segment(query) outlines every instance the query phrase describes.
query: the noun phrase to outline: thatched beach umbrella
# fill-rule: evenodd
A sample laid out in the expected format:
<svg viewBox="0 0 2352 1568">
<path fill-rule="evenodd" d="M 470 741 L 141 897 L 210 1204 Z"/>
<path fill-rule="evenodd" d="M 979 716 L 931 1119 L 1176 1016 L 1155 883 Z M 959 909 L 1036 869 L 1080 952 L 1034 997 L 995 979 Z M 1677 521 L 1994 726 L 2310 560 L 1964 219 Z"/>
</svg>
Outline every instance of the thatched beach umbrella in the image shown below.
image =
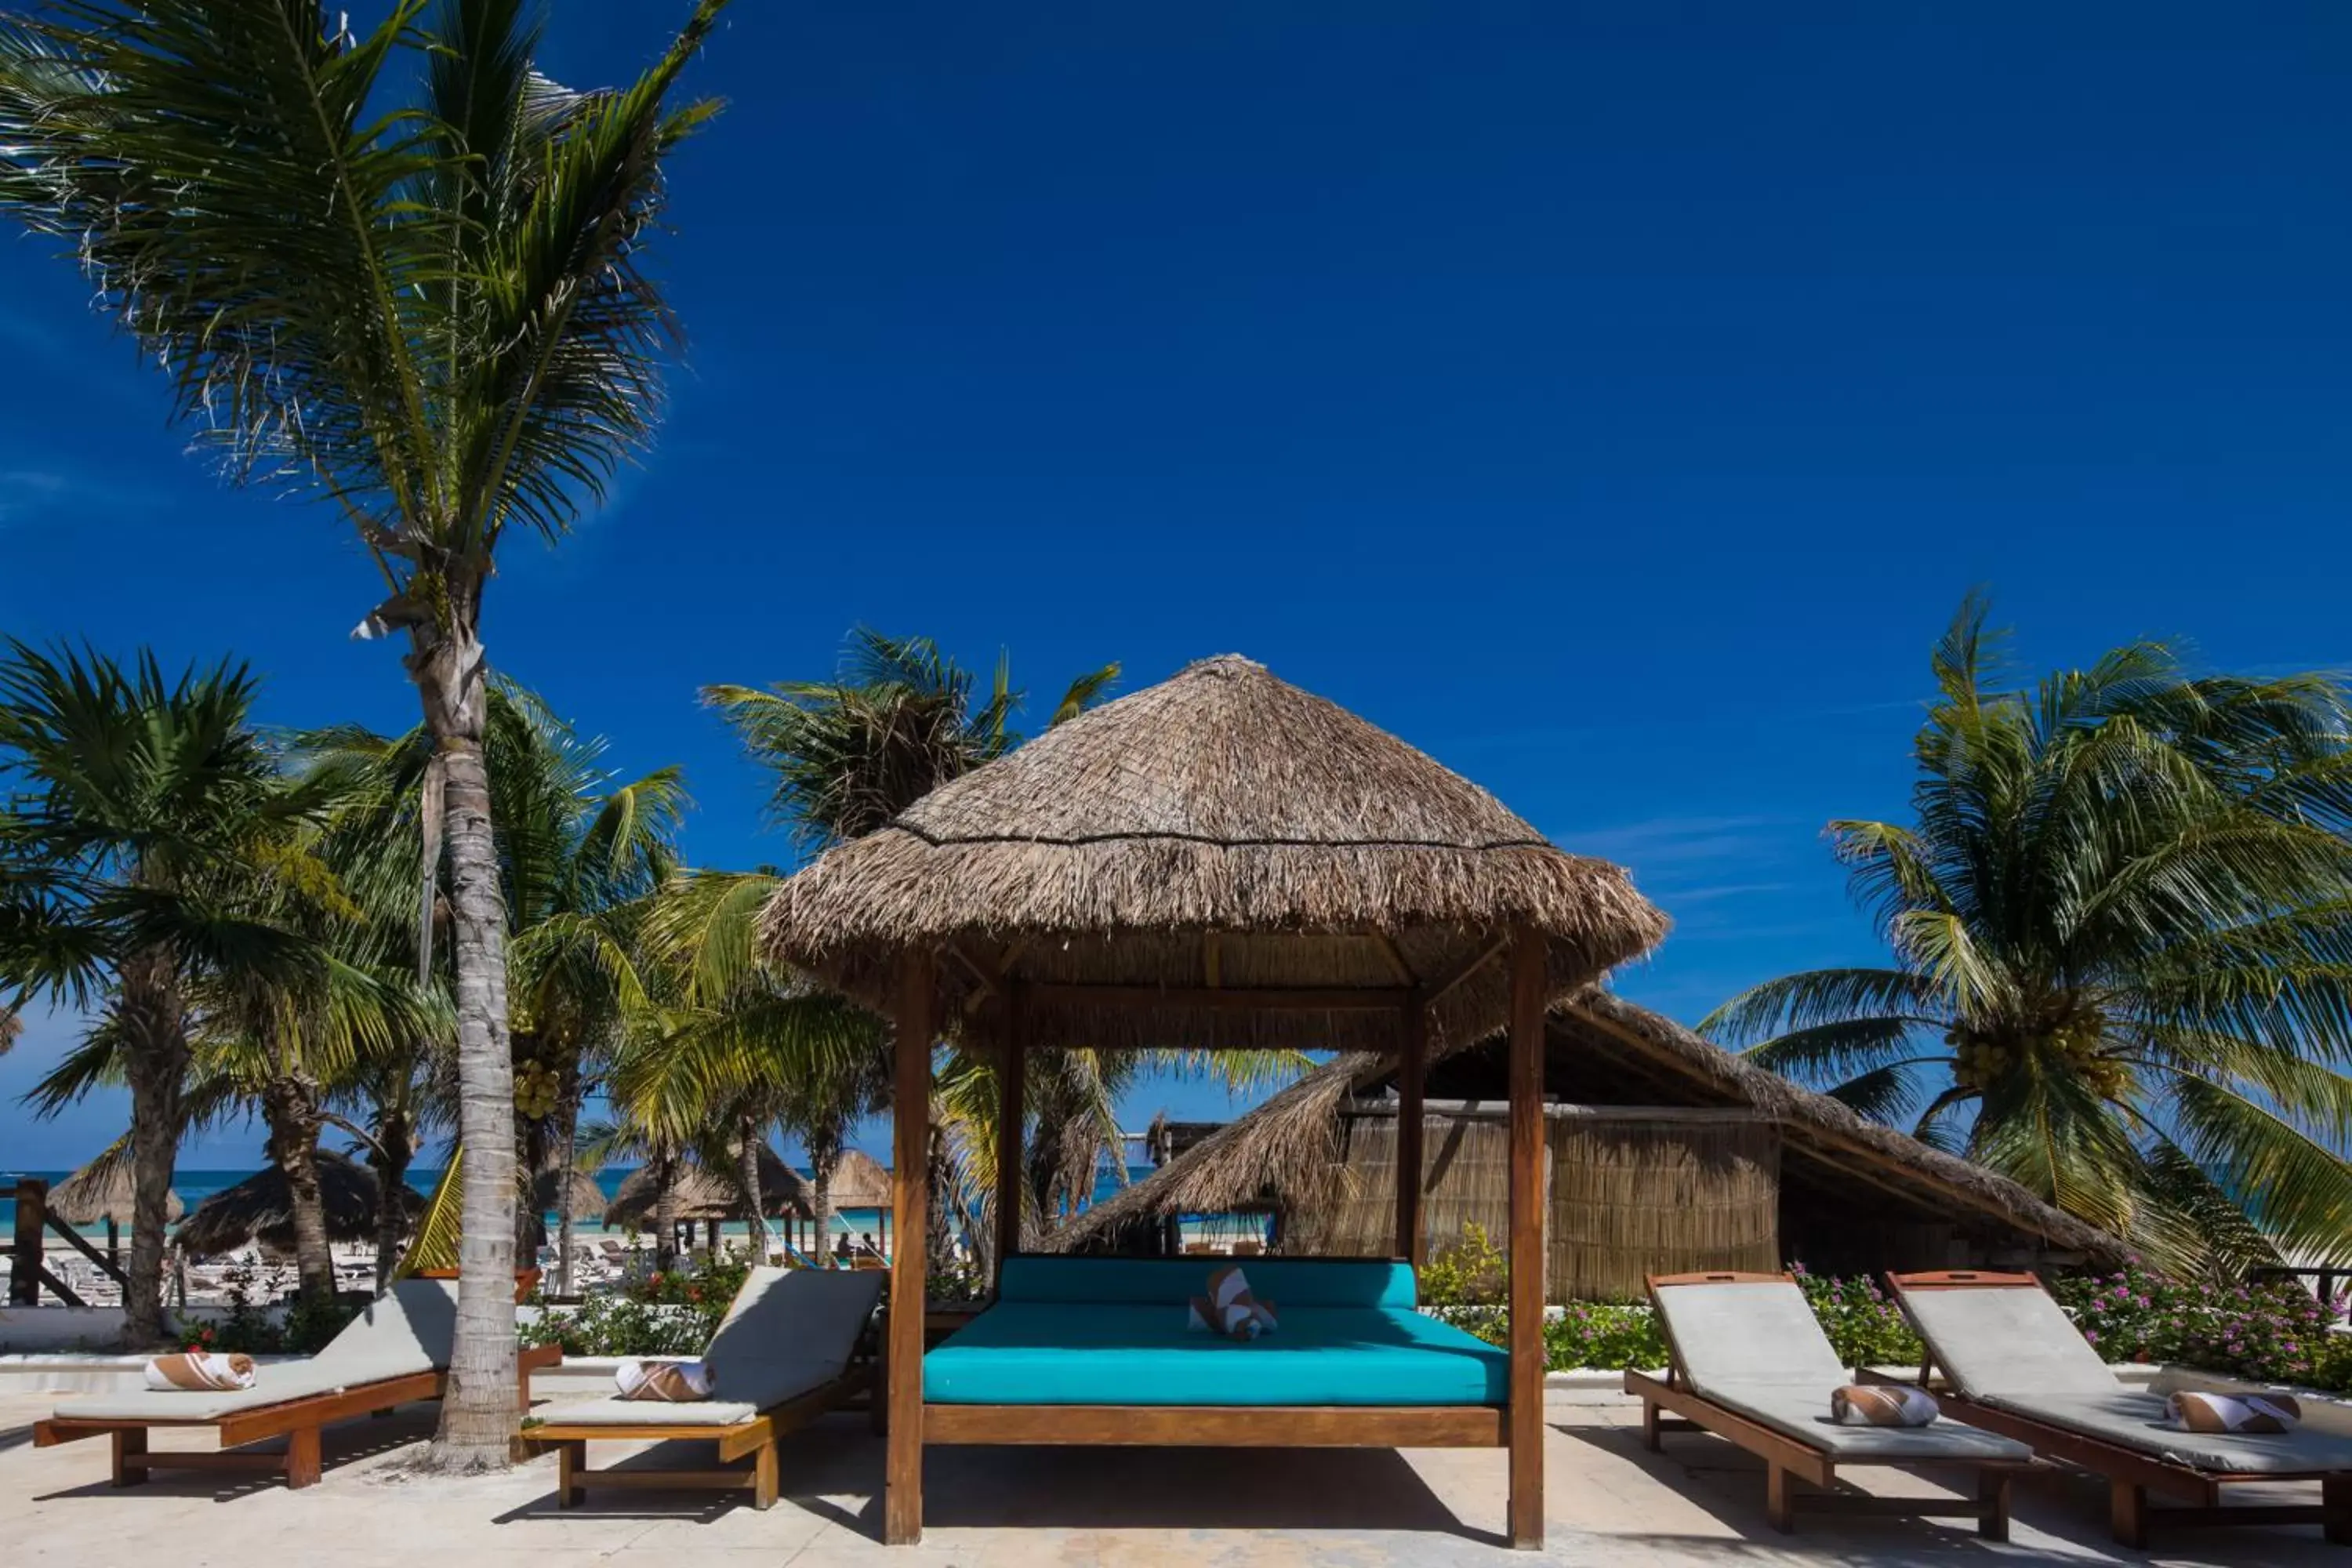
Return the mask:
<svg viewBox="0 0 2352 1568">
<path fill-rule="evenodd" d="M 698 1222 L 744 1218 L 745 1207 L 737 1184 L 726 1174 L 688 1160 L 679 1163 L 674 1180 L 677 1217 L 683 1221 Z M 767 1218 L 811 1218 L 814 1213 L 808 1183 L 763 1143 L 759 1149 L 762 1214 Z M 654 1167 L 646 1164 L 625 1178 L 603 1213 L 603 1228 L 642 1229 L 651 1225 L 658 1195 Z"/>
<path fill-rule="evenodd" d="M 46 1209 L 76 1228 L 104 1224 L 110 1259 L 119 1256 L 121 1230 L 133 1223 L 135 1211 L 135 1172 L 127 1138 L 67 1178 L 47 1194 Z M 184 1213 L 184 1205 L 175 1190 L 166 1194 L 166 1223 L 177 1224 Z"/>
<path fill-rule="evenodd" d="M 567 1215 L 574 1220 L 600 1215 L 608 1203 L 605 1194 L 591 1175 L 567 1163 L 540 1172 L 533 1179 L 531 1200 L 536 1213 Z"/>
<path fill-rule="evenodd" d="M 291 1194 L 284 1173 L 272 1166 L 203 1200 L 174 1232 L 174 1244 L 192 1258 L 226 1254 L 254 1241 L 280 1252 L 290 1252 L 295 1246 Z M 346 1155 L 322 1149 L 315 1154 L 329 1238 L 338 1242 L 373 1241 L 377 1236 L 379 1188 L 375 1173 Z M 403 1184 L 395 1199 L 412 1215 L 422 1206 L 422 1196 Z"/>
<path fill-rule="evenodd" d="M 829 850 L 782 884 L 761 918 L 769 954 L 893 1016 L 896 1025 L 894 1155 L 898 1248 L 893 1300 L 920 1299 L 927 1214 L 931 1043 L 943 1034 L 1002 1045 L 997 1258 L 1018 1247 L 1023 1052 L 1030 1047 L 1350 1049 L 1392 1053 L 1407 1064 L 1410 1140 L 1398 1168 L 1419 1170 L 1420 1073 L 1430 1051 L 1459 1049 L 1508 1024 L 1512 1032 L 1511 1209 L 1531 1223 L 1512 1229 L 1511 1540 L 1541 1542 L 1540 1071 L 1544 1007 L 1656 943 L 1667 924 L 1617 866 L 1564 852 L 1485 791 L 1358 716 L 1229 655 L 1074 719 L 922 797 L 881 829 Z M 883 1533 L 894 1544 L 920 1538 L 920 1446 L 891 1447 Z M 920 1378 L 891 1380 L 892 1429 L 924 1431 Z M 893 1365 L 920 1363 L 922 1318 L 906 1310 L 891 1316 Z M 1398 1232 L 1409 1257 L 1419 1252 L 1418 1182 L 1398 1181 Z"/>
<path fill-rule="evenodd" d="M 887 1209 L 891 1202 L 890 1173 L 876 1160 L 857 1149 L 844 1150 L 836 1163 L 831 1183 L 831 1198 L 835 1209 Z"/>
</svg>

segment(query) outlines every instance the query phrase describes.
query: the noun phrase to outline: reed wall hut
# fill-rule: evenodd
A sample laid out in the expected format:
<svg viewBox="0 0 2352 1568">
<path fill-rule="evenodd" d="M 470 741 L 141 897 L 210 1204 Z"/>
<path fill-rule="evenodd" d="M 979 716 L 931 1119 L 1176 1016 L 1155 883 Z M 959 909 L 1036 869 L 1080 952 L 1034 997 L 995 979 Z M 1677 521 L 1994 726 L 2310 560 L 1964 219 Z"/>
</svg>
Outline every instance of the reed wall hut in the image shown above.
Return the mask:
<svg viewBox="0 0 2352 1568">
<path fill-rule="evenodd" d="M 1702 1269 L 1778 1269 L 1794 1263 L 1834 1274 L 1997 1265 L 2119 1264 L 2125 1245 L 1988 1171 L 1862 1119 L 1840 1103 L 1744 1061 L 1659 1015 L 1594 988 L 1555 1006 L 1547 1023 L 1544 1089 L 1548 1234 L 1546 1292 L 1549 1300 L 1639 1299 L 1644 1275 Z M 1272 1213 L 1276 1250 L 1303 1255 L 1384 1256 L 1398 1246 L 1386 1194 L 1394 1182 L 1400 1106 L 1395 1060 L 1380 1055 L 1336 1060 L 1247 1115 L 1201 1138 L 1152 1175 L 1090 1209 L 1050 1240 L 1061 1251 L 1166 1252 L 1181 1215 Z M 1443 1247 L 1474 1222 L 1497 1237 L 1506 1218 L 1502 1098 L 1507 1063 L 1498 1038 L 1439 1058 L 1427 1066 L 1422 1208 L 1430 1248 Z"/>
<path fill-rule="evenodd" d="M 894 1230 L 907 1239 L 927 1233 L 931 1045 L 949 1034 L 997 1058 L 1003 1142 L 993 1212 L 999 1259 L 1019 1249 L 1024 1053 L 1031 1046 L 1390 1050 L 1400 1060 L 1408 1144 L 1419 1135 L 1420 1068 L 1428 1056 L 1509 1029 L 1511 1333 L 1507 1405 L 1455 1412 L 1448 1440 L 1508 1450 L 1508 1538 L 1520 1546 L 1542 1542 L 1540 1078 L 1544 1008 L 1657 942 L 1666 923 L 1618 867 L 1563 852 L 1486 793 L 1390 734 L 1240 658 L 1226 656 L 1082 715 L 918 800 L 880 830 L 831 849 L 783 883 L 762 918 L 770 953 L 895 1018 Z M 891 1313 L 884 1540 L 919 1541 L 925 1444 L 1089 1440 L 1086 1406 L 1004 1407 L 925 1402 L 921 1312 Z M 1251 1442 L 1406 1445 L 1403 1425 L 1373 1409 L 1350 1414 L 1343 1433 L 1314 1410 L 1247 1412 Z M 1184 1407 L 1120 1409 L 1121 1441 L 1234 1442 L 1235 1412 L 1213 1424 Z M 924 1249 L 903 1244 L 893 1256 L 892 1300 L 923 1299 Z M 1392 1197 L 1399 1233 L 1418 1236 L 1421 1188 L 1401 1181 Z"/>
</svg>

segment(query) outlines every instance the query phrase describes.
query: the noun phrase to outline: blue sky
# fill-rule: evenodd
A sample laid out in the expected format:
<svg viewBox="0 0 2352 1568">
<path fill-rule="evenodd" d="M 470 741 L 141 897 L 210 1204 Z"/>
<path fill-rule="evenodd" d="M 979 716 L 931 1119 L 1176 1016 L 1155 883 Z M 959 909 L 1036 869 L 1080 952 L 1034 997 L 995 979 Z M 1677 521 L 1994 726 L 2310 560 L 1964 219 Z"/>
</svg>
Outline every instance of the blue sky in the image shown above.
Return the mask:
<svg viewBox="0 0 2352 1568">
<path fill-rule="evenodd" d="M 2029 666 L 2078 661 L 2128 636 L 2163 634 L 2231 668 L 2344 666 L 2352 443 L 2351 16 L 2336 5 L 1433 5 L 974 6 L 862 1 L 737 7 L 692 79 L 731 108 L 678 162 L 665 271 L 693 341 L 659 449 L 561 550 L 512 547 L 488 614 L 493 658 L 613 742 L 621 766 L 686 763 L 698 800 L 689 852 L 736 866 L 788 853 L 758 822 L 761 783 L 693 699 L 698 684 L 820 675 L 854 624 L 931 634 L 971 663 L 1006 650 L 1034 690 L 1115 658 L 1132 689 L 1206 654 L 1237 649 L 1391 729 L 1490 787 L 1564 846 L 1622 859 L 1678 924 L 1622 989 L 1687 1020 L 1755 979 L 1874 952 L 1819 837 L 1830 816 L 1901 814 L 1928 646 L 1970 584 L 1989 584 Z M 274 721 L 414 721 L 394 655 L 344 637 L 373 600 L 371 572 L 323 511 L 223 489 L 184 454 L 147 367 L 86 310 L 86 287 L 42 245 L 11 237 L 0 274 L 0 630 L 254 662 Z M 545 63 L 574 85 L 613 79 L 656 49 L 668 0 L 563 0 Z M 33 1126 L 13 1104 L 69 1027 L 49 1020 L 0 1066 L 0 1167 L 73 1163 L 120 1128 L 113 1104 Z M 1222 1112 L 1215 1092 L 1157 1085 L 1130 1110 Z M 248 1163 L 259 1136 L 238 1131 L 189 1150 L 189 1164 Z"/>
</svg>

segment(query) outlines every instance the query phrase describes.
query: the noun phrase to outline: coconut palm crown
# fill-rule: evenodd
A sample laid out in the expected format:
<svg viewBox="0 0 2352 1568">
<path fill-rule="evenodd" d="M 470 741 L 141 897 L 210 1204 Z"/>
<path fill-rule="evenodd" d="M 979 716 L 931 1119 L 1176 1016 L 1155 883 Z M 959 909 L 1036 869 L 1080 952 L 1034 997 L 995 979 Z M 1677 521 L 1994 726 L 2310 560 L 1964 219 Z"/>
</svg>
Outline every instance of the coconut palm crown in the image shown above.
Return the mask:
<svg viewBox="0 0 2352 1568">
<path fill-rule="evenodd" d="M 2352 1257 L 2352 1168 L 2341 1153 L 2352 1124 L 2352 707 L 2339 684 L 2318 675 L 2267 679 L 2192 675 L 2165 645 L 2138 641 L 2027 687 L 2004 687 L 1985 604 L 1972 595 L 1934 653 L 1937 693 L 1917 739 L 1913 825 L 1841 819 L 1828 832 L 1896 961 L 1890 966 L 1818 970 L 1768 982 L 1729 1000 L 1700 1026 L 1789 1076 L 1822 1084 L 1863 1111 L 1970 1156 L 2176 1268 L 2234 1268 L 2289 1252 L 2340 1263 Z"/>
</svg>

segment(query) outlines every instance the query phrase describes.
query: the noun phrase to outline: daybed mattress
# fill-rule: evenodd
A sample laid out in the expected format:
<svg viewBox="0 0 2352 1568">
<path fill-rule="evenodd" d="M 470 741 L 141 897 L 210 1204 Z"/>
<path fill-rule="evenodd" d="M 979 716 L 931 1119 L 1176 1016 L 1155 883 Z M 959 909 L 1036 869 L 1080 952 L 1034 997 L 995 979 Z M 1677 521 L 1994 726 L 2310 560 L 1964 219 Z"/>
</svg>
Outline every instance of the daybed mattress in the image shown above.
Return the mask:
<svg viewBox="0 0 2352 1568">
<path fill-rule="evenodd" d="M 1278 1306 L 1279 1328 L 1267 1337 L 1250 1342 L 1188 1330 L 1185 1305 L 1003 1300 L 982 1314 L 924 1358 L 925 1399 L 940 1404 L 1269 1406 L 1325 1405 L 1496 1405 L 1507 1403 L 1508 1358 L 1504 1351 L 1406 1307 Z"/>
</svg>

